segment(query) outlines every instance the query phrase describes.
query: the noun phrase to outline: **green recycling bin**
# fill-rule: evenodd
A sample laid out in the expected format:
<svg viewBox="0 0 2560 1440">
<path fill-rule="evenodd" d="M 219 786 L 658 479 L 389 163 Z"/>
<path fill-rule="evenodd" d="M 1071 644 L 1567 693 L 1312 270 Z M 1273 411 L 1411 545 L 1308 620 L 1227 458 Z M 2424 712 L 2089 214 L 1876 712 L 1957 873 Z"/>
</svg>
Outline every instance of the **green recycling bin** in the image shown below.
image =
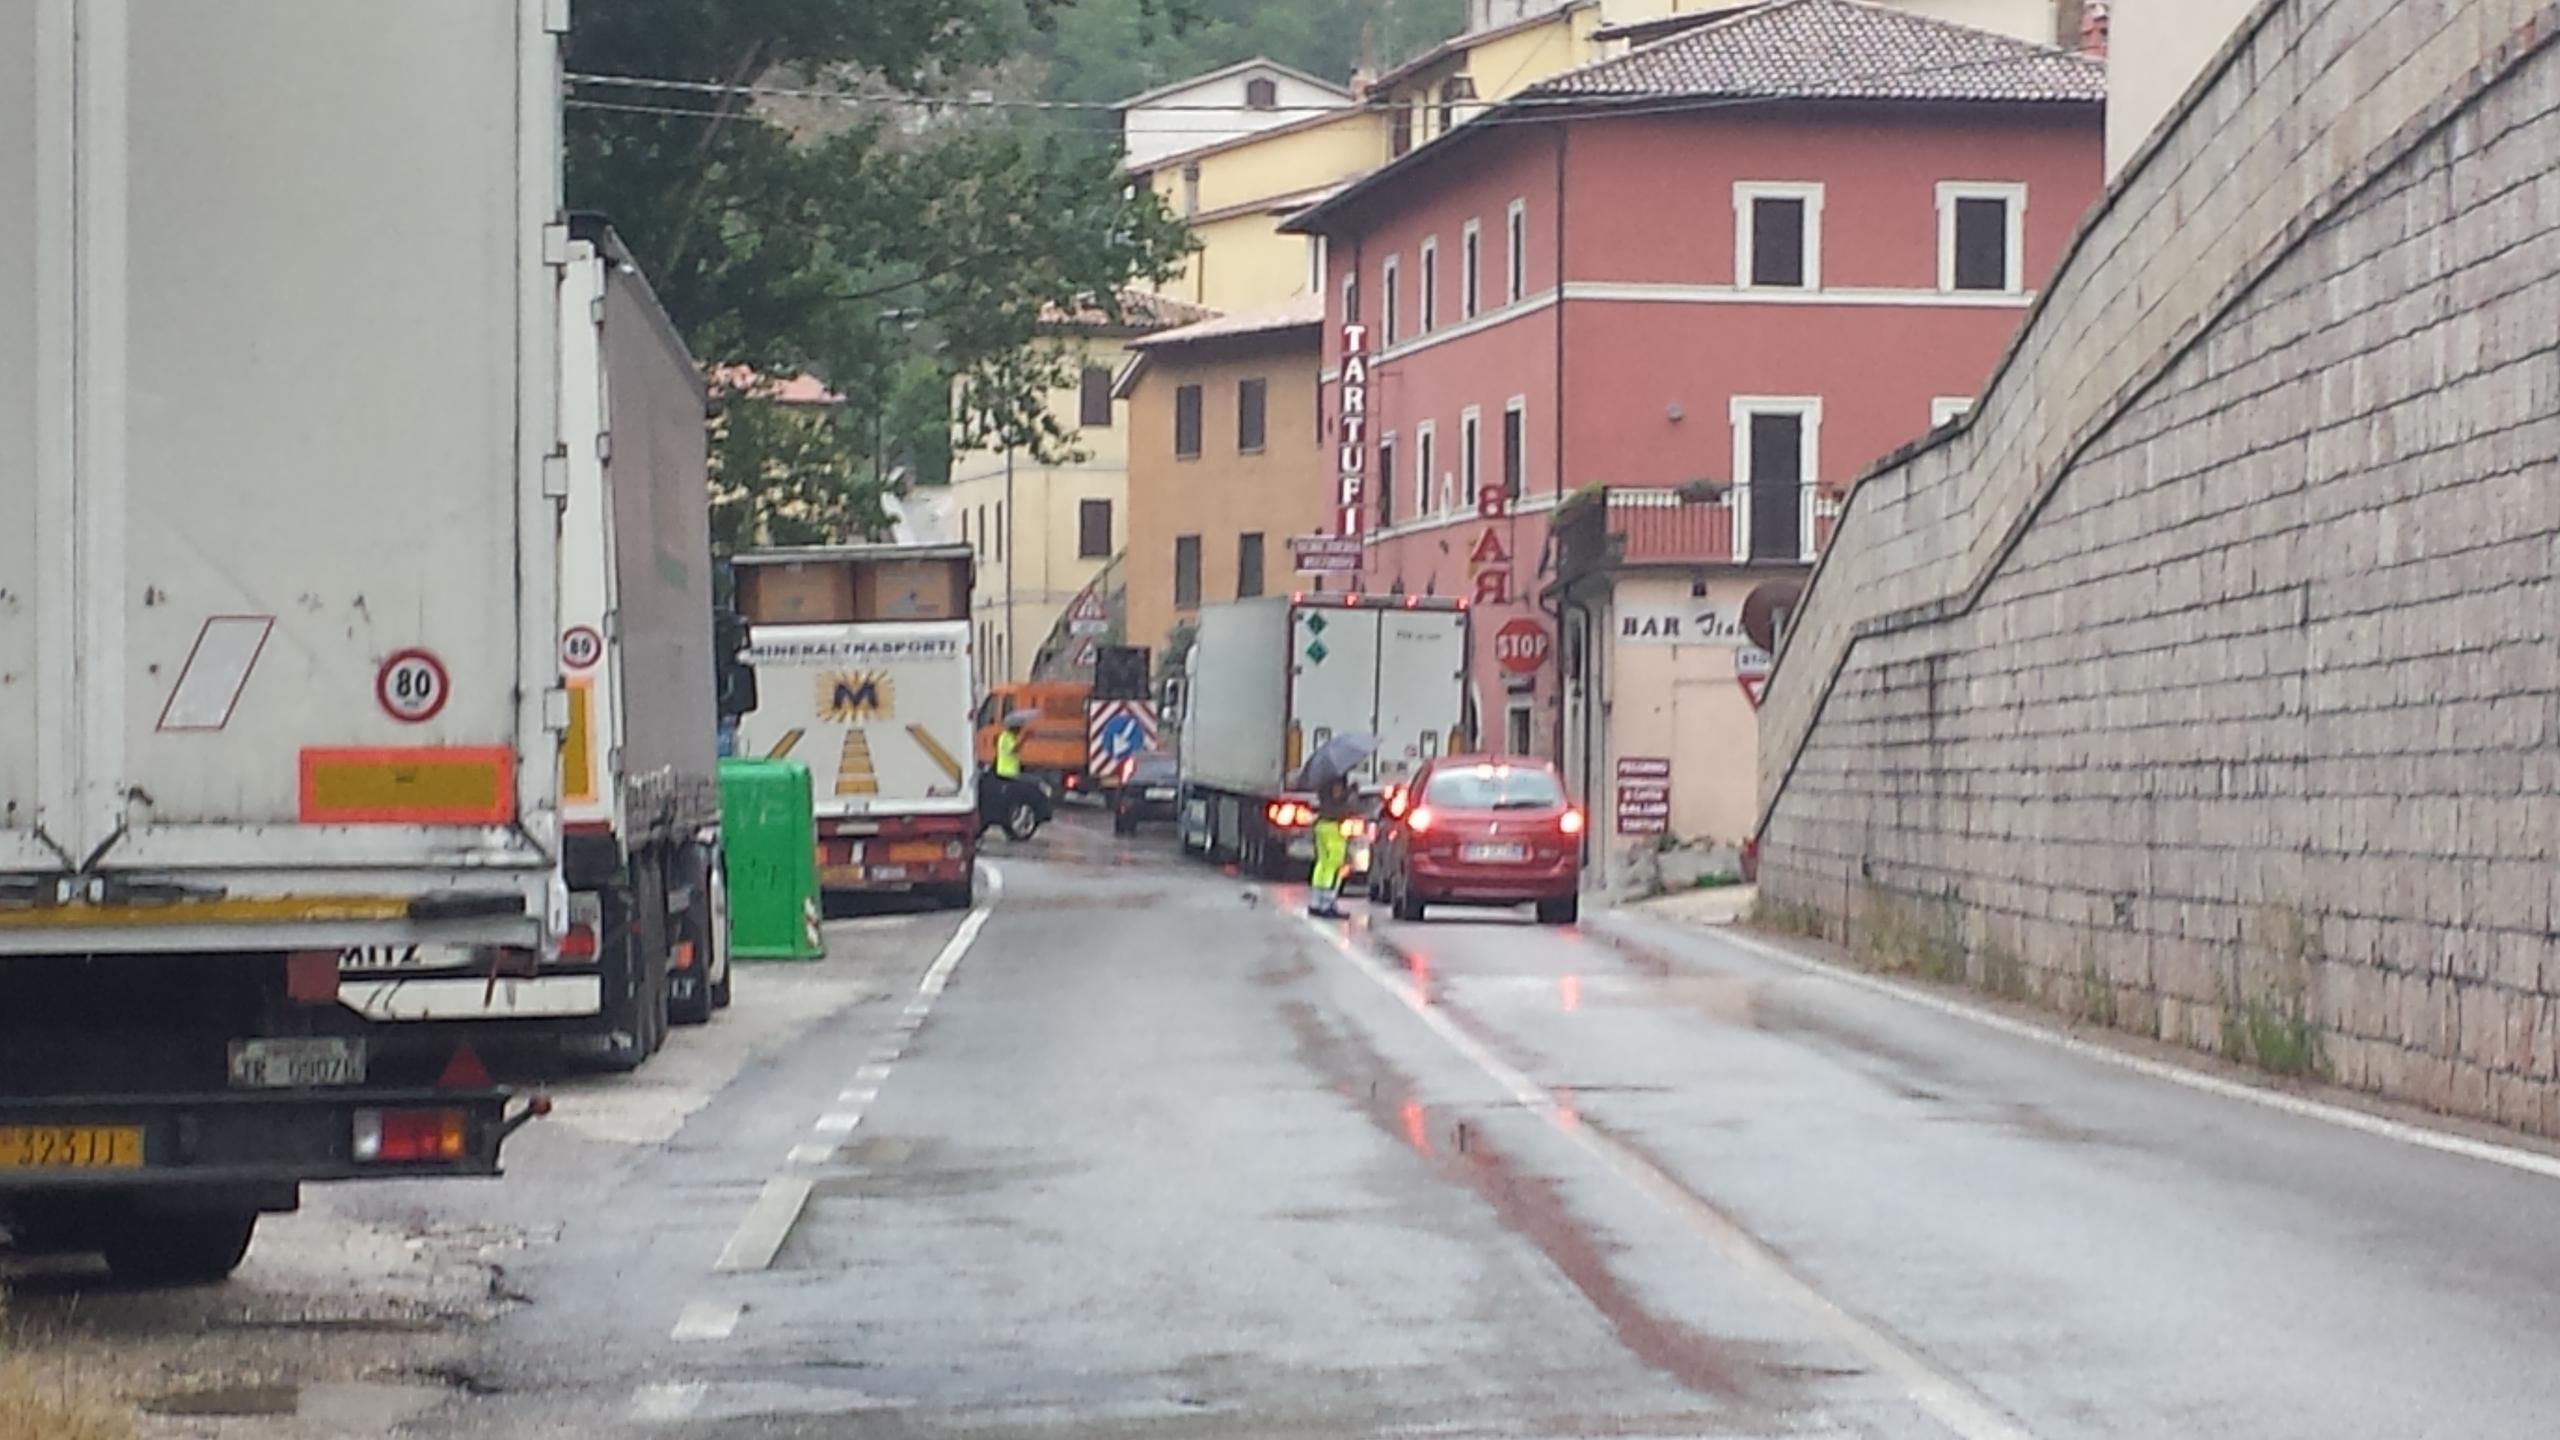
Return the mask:
<svg viewBox="0 0 2560 1440">
<path fill-rule="evenodd" d="M 733 758 L 720 760 L 723 838 L 727 858 L 732 957 L 741 960 L 810 960 L 824 956 L 812 783 L 808 768 L 797 761 Z"/>
</svg>

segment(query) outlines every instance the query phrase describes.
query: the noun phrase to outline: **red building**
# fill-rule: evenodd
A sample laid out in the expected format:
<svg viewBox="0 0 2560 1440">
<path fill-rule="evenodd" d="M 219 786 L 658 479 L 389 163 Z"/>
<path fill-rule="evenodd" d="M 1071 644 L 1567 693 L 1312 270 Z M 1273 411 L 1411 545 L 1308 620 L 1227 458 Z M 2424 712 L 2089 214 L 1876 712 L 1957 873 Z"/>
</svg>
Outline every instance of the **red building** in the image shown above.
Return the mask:
<svg viewBox="0 0 2560 1440">
<path fill-rule="evenodd" d="M 1803 570 L 1826 537 L 1843 488 L 1875 459 L 1963 411 L 2102 186 L 2104 67 L 2093 59 L 1854 0 L 1781 0 L 1707 22 L 1528 90 L 1337 193 L 1290 224 L 1328 242 L 1326 416 L 1351 504 L 1336 522 L 1369 538 L 1363 585 L 1477 600 L 1477 700 L 1482 743 L 1558 754 L 1563 721 L 1548 546 L 1551 512 L 1587 486 L 1686 491 L 1677 515 L 1641 515 L 1701 578 Z"/>
</svg>

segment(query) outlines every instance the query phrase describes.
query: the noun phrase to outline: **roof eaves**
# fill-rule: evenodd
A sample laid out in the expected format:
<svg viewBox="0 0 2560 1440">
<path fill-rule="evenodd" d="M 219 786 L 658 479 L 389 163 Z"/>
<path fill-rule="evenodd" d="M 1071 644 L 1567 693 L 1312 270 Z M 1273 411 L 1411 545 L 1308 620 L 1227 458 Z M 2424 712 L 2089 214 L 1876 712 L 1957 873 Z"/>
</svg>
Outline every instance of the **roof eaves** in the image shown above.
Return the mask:
<svg viewBox="0 0 2560 1440">
<path fill-rule="evenodd" d="M 1461 55 L 1478 45 L 1570 18 L 1576 12 L 1598 4 L 1601 0 L 1574 0 L 1551 11 L 1447 39 L 1380 74 L 1369 86 L 1370 94 L 1402 82 L 1452 56 Z"/>
<path fill-rule="evenodd" d="M 1125 110 L 1253 69 L 1267 69 L 1309 85 L 1319 87 L 1348 101 L 1354 96 L 1348 87 L 1264 56 L 1253 56 L 1213 70 L 1166 83 L 1113 103 L 1114 110 Z"/>
</svg>

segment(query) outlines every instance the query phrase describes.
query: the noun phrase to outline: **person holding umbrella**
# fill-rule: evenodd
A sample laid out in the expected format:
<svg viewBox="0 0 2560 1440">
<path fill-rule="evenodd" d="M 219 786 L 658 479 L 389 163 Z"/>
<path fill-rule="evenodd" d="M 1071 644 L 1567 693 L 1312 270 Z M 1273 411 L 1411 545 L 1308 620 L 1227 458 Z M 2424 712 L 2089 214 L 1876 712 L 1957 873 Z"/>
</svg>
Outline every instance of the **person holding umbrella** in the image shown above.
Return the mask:
<svg viewBox="0 0 2560 1440">
<path fill-rule="evenodd" d="M 1025 708 L 1008 713 L 996 738 L 990 777 L 981 788 L 981 829 L 1000 825 L 1012 839 L 1027 839 L 1047 817 L 1046 797 L 1022 777 L 1021 750 L 1024 730 L 1039 716 L 1038 710 Z"/>
<path fill-rule="evenodd" d="M 1316 792 L 1316 818 L 1313 830 L 1314 857 L 1308 913 L 1321 918 L 1342 918 L 1338 894 L 1346 869 L 1349 849 L 1347 824 L 1359 814 L 1356 793 L 1351 782 L 1352 772 L 1379 749 L 1380 739 L 1372 734 L 1337 735 L 1321 744 L 1302 769 L 1299 784 Z"/>
</svg>

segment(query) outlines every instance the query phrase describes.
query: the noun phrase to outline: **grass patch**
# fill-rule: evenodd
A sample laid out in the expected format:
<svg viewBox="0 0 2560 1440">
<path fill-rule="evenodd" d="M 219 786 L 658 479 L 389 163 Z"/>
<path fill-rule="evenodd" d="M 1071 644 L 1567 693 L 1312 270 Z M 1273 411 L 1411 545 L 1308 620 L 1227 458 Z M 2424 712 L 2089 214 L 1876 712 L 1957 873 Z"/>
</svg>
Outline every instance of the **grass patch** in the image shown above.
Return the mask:
<svg viewBox="0 0 2560 1440">
<path fill-rule="evenodd" d="M 2297 907 L 2279 904 L 2261 907 L 2243 940 L 2247 950 L 2262 963 L 2245 968 L 2259 971 L 2259 982 L 2253 986 L 2236 973 L 2224 984 L 2221 1011 L 2221 1048 L 2227 1057 L 2285 1077 L 2314 1077 L 2328 1074 L 2320 1029 L 2310 1019 L 2309 991 L 2313 974 L 2322 957 L 2316 920 Z"/>
<path fill-rule="evenodd" d="M 1708 890 L 1736 887 L 1744 883 L 1740 875 L 1726 872 L 1717 872 L 1696 877 L 1692 883 L 1693 889 Z"/>
<path fill-rule="evenodd" d="M 1855 950 L 1864 964 L 1882 971 L 1914 974 L 1944 983 L 1964 983 L 1969 977 L 1959 918 L 1953 905 L 1913 901 L 1873 894 L 1857 921 Z"/>
<path fill-rule="evenodd" d="M 1746 917 L 1746 924 L 1777 933 L 1817 939 L 1827 938 L 1828 931 L 1822 912 L 1812 906 L 1778 899 L 1763 893 L 1755 898 Z"/>
<path fill-rule="evenodd" d="M 2082 1022 L 2111 1029 L 2117 1027 L 2119 1016 L 2116 992 L 2094 957 L 2084 947 L 2074 1002 L 2074 1018 Z"/>
<path fill-rule="evenodd" d="M 2301 1078 L 2326 1073 L 2319 1032 L 2306 1016 L 2263 1000 L 2227 1001 L 2222 1008 L 2222 1047 L 2226 1056 L 2278 1075 Z"/>
<path fill-rule="evenodd" d="M 1978 953 L 1982 985 L 1994 995 L 2016 1001 L 2030 1001 L 2036 998 L 2026 964 L 2017 954 L 1998 944 L 1987 944 Z"/>
<path fill-rule="evenodd" d="M 0 1440 L 133 1440 L 138 1435 L 137 1412 L 69 1358 L 40 1354 L 27 1347 L 24 1333 L 10 1323 L 5 1314 L 5 1290 L 0 1290 Z"/>
</svg>

